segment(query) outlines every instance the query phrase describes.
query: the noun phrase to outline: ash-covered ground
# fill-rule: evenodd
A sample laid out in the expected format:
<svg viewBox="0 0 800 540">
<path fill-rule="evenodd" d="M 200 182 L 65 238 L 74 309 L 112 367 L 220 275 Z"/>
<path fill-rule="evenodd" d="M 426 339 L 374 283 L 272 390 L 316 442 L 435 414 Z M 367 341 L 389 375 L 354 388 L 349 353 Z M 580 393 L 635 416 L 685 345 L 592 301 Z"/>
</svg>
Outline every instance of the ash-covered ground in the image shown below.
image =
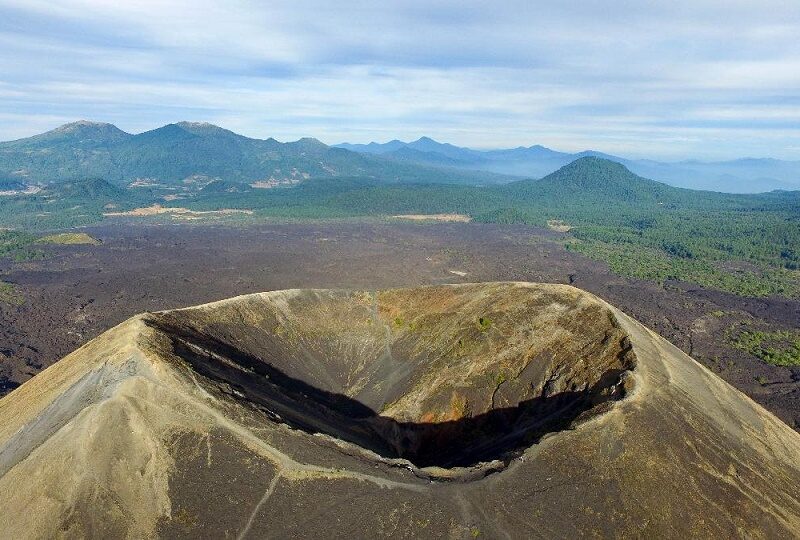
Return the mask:
<svg viewBox="0 0 800 540">
<path fill-rule="evenodd" d="M 86 232 L 103 242 L 99 245 L 48 246 L 45 260 L 26 262 L 0 261 L 0 278 L 15 285 L 26 299 L 20 307 L 0 303 L 0 396 L 9 391 L 87 341 L 136 313 L 194 305 L 247 293 L 290 288 L 338 288 L 375 289 L 428 284 L 518 280 L 522 281 L 568 283 L 595 293 L 652 328 L 794 427 L 800 430 L 800 368 L 773 367 L 727 344 L 726 331 L 741 322 L 755 329 L 781 329 L 796 326 L 800 318 L 800 300 L 747 298 L 682 283 L 657 284 L 615 276 L 605 265 L 564 249 L 556 232 L 529 227 L 462 223 L 414 224 L 282 224 L 239 227 L 205 225 L 142 225 L 129 222 L 87 228 Z"/>
</svg>

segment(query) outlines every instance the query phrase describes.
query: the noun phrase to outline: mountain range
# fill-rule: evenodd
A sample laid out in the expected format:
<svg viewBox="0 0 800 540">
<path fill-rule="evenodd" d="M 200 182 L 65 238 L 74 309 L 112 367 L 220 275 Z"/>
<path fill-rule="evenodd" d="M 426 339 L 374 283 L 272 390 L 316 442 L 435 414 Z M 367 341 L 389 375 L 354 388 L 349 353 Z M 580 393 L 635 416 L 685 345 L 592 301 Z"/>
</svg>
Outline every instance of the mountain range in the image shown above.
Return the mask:
<svg viewBox="0 0 800 540">
<path fill-rule="evenodd" d="M 488 185 L 508 183 L 520 178 L 541 178 L 578 159 L 589 156 L 600 157 L 623 164 L 634 173 L 678 187 L 734 193 L 752 193 L 800 189 L 800 161 L 747 158 L 729 161 L 706 162 L 700 161 L 663 162 L 651 160 L 634 160 L 590 150 L 576 153 L 559 152 L 540 145 L 497 150 L 477 150 L 439 142 L 425 136 L 413 142 L 394 140 L 384 143 L 326 145 L 312 137 L 284 143 L 271 138 L 263 140 L 246 137 L 209 123 L 179 122 L 138 134 L 130 134 L 111 124 L 83 121 L 77 121 L 29 138 L 0 143 L 0 190 L 16 190 L 25 185 L 42 185 L 88 177 L 102 178 L 116 185 L 136 183 L 201 187 L 213 181 L 270 187 L 295 184 L 310 178 L 362 177 L 389 183 Z"/>
<path fill-rule="evenodd" d="M 506 182 L 513 179 L 489 172 L 408 162 L 368 155 L 328 146 L 313 138 L 304 138 L 294 142 L 282 143 L 271 138 L 264 140 L 249 138 L 208 123 L 180 122 L 135 135 L 127 133 L 110 124 L 81 121 L 65 125 L 43 134 L 20 140 L 0 143 L 0 183 L 24 182 L 31 184 L 46 184 L 86 177 L 98 177 L 119 185 L 137 182 L 185 185 L 195 183 L 202 185 L 214 180 L 244 183 L 259 183 L 263 187 L 296 183 L 309 178 L 352 176 L 376 178 L 388 183 L 397 182 L 428 183 L 434 182 L 479 185 Z"/>
<path fill-rule="evenodd" d="M 800 189 L 800 161 L 785 161 L 774 159 L 746 158 L 728 161 L 709 162 L 693 160 L 670 162 L 640 159 L 634 160 L 591 150 L 575 153 L 560 152 L 540 145 L 507 149 L 481 151 L 438 142 L 428 137 L 423 137 L 411 142 L 393 140 L 386 143 L 353 144 L 343 143 L 335 146 L 364 154 L 382 156 L 403 162 L 454 167 L 488 171 L 507 175 L 540 178 L 577 159 L 589 156 L 600 157 L 621 163 L 638 175 L 667 183 L 678 187 L 734 193 L 759 193 L 778 189 L 787 190 Z"/>
</svg>

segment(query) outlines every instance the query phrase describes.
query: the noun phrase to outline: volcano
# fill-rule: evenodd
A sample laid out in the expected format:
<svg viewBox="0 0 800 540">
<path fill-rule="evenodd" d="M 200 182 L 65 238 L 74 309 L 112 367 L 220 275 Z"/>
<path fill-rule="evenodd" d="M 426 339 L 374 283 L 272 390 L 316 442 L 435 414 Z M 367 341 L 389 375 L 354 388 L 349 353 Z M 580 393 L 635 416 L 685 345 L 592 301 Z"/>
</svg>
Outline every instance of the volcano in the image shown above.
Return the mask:
<svg viewBox="0 0 800 540">
<path fill-rule="evenodd" d="M 482 283 L 378 291 L 288 290 L 249 295 L 191 308 L 138 315 L 98 337 L 0 399 L 0 531 L 9 537 L 457 537 L 521 538 L 562 536 L 789 537 L 800 531 L 800 435 L 652 331 L 595 296 L 570 286 L 521 283 Z"/>
</svg>

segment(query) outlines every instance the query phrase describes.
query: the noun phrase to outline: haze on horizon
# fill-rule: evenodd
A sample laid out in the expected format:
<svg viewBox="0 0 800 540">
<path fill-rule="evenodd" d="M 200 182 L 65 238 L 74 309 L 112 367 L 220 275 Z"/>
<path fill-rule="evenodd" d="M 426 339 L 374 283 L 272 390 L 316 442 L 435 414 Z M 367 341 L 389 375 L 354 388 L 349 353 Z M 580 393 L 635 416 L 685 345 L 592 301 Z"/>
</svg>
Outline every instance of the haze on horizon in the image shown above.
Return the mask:
<svg viewBox="0 0 800 540">
<path fill-rule="evenodd" d="M 0 141 L 26 137 L 81 118 L 112 123 L 131 133 L 182 120 L 208 121 L 252 137 L 292 140 L 311 135 L 327 143 L 412 140 L 424 135 L 463 146 L 493 148 L 540 144 L 567 152 L 590 148 L 631 157 L 725 159 L 749 156 L 800 160 L 800 2 L 699 0 L 692 2 L 642 1 L 508 2 L 497 5 L 473 2 L 297 2 L 160 2 L 146 0 L 113 4 L 96 0 L 0 0 Z"/>
</svg>

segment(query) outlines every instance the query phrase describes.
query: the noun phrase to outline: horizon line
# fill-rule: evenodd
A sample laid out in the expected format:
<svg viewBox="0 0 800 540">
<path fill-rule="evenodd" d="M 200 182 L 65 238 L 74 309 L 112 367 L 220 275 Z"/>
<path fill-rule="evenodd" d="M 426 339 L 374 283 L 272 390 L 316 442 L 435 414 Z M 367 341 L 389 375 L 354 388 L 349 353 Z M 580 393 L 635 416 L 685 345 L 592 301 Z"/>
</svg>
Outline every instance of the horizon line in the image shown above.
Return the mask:
<svg viewBox="0 0 800 540">
<path fill-rule="evenodd" d="M 137 136 L 173 125 L 188 124 L 213 127 L 230 132 L 237 136 L 253 140 L 267 141 L 272 140 L 282 144 L 295 143 L 304 140 L 314 140 L 329 147 L 382 145 L 397 142 L 407 145 L 426 139 L 438 144 L 452 146 L 459 149 L 468 150 L 483 153 L 499 151 L 540 148 L 554 152 L 574 156 L 585 153 L 594 152 L 613 158 L 629 161 L 649 161 L 668 164 L 693 163 L 702 163 L 709 164 L 751 160 L 756 161 L 777 161 L 787 163 L 800 163 L 800 159 L 785 159 L 768 156 L 745 155 L 726 159 L 706 160 L 688 157 L 672 160 L 644 157 L 632 158 L 592 148 L 572 152 L 558 149 L 538 143 L 534 143 L 529 146 L 522 144 L 516 146 L 496 147 L 477 147 L 463 146 L 434 138 L 428 135 L 421 135 L 415 139 L 406 141 L 396 137 L 382 142 L 375 140 L 367 142 L 357 142 L 343 141 L 330 143 L 311 135 L 304 136 L 294 140 L 281 140 L 272 136 L 261 138 L 242 134 L 212 122 L 193 120 L 180 120 L 166 123 L 156 127 L 137 132 L 127 131 L 112 122 L 91 120 L 83 118 L 61 124 L 45 131 L 14 139 L 0 140 L 0 144 L 18 142 L 56 131 L 69 126 L 83 124 L 87 125 L 110 126 L 130 136 Z"/>
</svg>

